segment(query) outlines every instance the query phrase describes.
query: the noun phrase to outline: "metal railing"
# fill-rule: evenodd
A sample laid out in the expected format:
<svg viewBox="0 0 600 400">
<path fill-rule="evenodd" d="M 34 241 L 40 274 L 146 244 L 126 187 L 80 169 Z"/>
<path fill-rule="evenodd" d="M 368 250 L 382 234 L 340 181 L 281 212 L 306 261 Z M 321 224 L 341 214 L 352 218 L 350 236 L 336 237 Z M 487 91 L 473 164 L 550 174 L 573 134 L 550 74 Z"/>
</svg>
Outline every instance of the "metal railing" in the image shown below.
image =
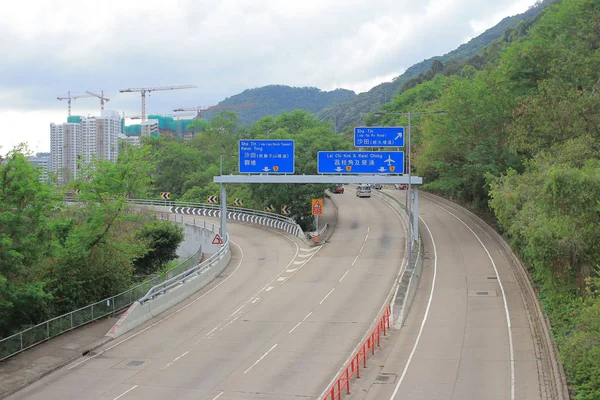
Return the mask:
<svg viewBox="0 0 600 400">
<path fill-rule="evenodd" d="M 186 283 L 186 281 L 203 273 L 221 260 L 229 250 L 229 235 L 226 235 L 223 245 L 219 248 L 217 252 L 204 261 L 185 271 L 150 288 L 144 296 L 137 301 L 142 304 L 145 302 L 153 299 L 157 296 L 166 293 L 168 290 Z"/>
<path fill-rule="evenodd" d="M 358 348 L 353 355 L 348 363 L 329 388 L 323 398 L 323 400 L 340 400 L 344 390 L 349 396 L 350 392 L 350 380 L 356 374 L 356 378 L 360 378 L 361 363 L 363 368 L 367 368 L 367 356 L 370 352 L 373 356 L 375 353 L 375 347 L 380 347 L 381 343 L 381 336 L 387 336 L 387 332 L 390 328 L 390 316 L 391 312 L 389 304 L 385 309 L 382 316 L 379 321 L 373 329 L 370 334 Z"/>
<path fill-rule="evenodd" d="M 220 205 L 216 204 L 212 204 L 180 201 L 170 201 L 146 199 L 127 199 L 127 202 L 140 205 L 147 205 L 167 207 L 180 207 L 199 208 L 211 210 L 220 211 L 221 209 Z M 227 211 L 229 212 L 246 214 L 269 218 L 278 220 L 289 223 L 296 224 L 296 222 L 291 218 L 280 214 L 245 208 L 232 206 L 227 206 Z"/>
<path fill-rule="evenodd" d="M 196 252 L 182 262 L 171 269 L 163 276 L 159 275 L 121 293 L 102 300 L 76 310 L 51 319 L 0 340 L 0 361 L 1 361 L 59 335 L 96 320 L 124 309 L 143 296 L 165 279 L 169 280 L 169 277 L 180 275 L 188 269 L 196 265 L 202 250 L 201 246 Z"/>
<path fill-rule="evenodd" d="M 267 226 L 268 227 L 282 230 L 298 237 L 303 238 L 305 235 L 302 229 L 292 218 L 274 213 L 240 207 L 227 206 L 227 218 L 233 220 Z M 178 201 L 151 200 L 145 199 L 127 199 L 129 203 L 141 206 L 164 207 L 169 207 L 172 213 L 213 217 L 220 217 L 221 211 L 221 205 Z"/>
</svg>

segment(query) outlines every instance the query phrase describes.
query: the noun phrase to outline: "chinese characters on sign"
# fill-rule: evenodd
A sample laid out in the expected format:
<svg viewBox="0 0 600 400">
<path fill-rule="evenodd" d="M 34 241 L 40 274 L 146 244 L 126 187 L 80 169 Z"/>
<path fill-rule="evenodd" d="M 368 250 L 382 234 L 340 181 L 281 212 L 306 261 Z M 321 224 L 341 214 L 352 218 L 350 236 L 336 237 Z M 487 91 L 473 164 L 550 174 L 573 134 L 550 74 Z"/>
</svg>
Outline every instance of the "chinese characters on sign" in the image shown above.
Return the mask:
<svg viewBox="0 0 600 400">
<path fill-rule="evenodd" d="M 354 147 L 404 147 L 404 127 L 354 127 Z"/>
<path fill-rule="evenodd" d="M 239 140 L 239 173 L 263 173 L 290 174 L 294 174 L 294 140 L 267 140 Z"/>
<path fill-rule="evenodd" d="M 319 174 L 404 174 L 404 152 L 366 152 L 350 151 L 328 152 L 318 152 L 318 165 L 317 169 Z"/>
</svg>

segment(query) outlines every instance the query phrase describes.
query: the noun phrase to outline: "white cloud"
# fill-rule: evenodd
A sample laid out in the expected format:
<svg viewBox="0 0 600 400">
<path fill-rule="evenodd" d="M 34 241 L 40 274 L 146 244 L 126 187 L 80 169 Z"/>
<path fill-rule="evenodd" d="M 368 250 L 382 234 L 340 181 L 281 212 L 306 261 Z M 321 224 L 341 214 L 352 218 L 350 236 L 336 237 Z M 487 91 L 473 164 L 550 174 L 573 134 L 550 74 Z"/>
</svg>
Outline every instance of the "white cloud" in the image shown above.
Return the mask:
<svg viewBox="0 0 600 400">
<path fill-rule="evenodd" d="M 526 9 L 534 0 L 391 0 L 222 0 L 218 2 L 206 0 L 107 0 L 100 2 L 89 0 L 27 0 L 19 2 L 0 1 L 0 51 L 4 58 L 0 66 L 0 116 L 20 115 L 19 119 L 30 118 L 31 143 L 49 143 L 47 125 L 53 112 L 67 107 L 55 99 L 70 90 L 74 93 L 103 90 L 110 99 L 109 108 L 128 112 L 139 112 L 140 98 L 138 93 L 120 94 L 119 89 L 133 87 L 196 84 L 200 88 L 193 90 L 154 93 L 147 99 L 148 112 L 168 112 L 176 107 L 201 105 L 210 106 L 247 88 L 273 84 L 318 87 L 324 89 L 343 87 L 361 92 L 392 78 L 415 63 L 458 47 L 465 37 L 471 37 L 492 26 L 503 17 Z M 95 106 L 96 99 L 78 99 L 73 111 Z M 0 145 L 7 148 L 13 140 L 3 134 Z M 66 111 L 62 118 L 53 118 L 57 123 L 66 118 Z"/>
</svg>

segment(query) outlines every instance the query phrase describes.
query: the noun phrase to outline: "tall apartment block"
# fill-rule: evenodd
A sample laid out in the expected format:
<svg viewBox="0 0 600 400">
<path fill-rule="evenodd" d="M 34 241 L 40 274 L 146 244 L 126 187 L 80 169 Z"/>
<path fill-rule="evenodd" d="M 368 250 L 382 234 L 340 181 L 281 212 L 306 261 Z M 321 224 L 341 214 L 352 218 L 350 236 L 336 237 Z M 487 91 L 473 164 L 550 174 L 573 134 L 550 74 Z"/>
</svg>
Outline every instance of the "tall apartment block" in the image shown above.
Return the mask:
<svg viewBox="0 0 600 400">
<path fill-rule="evenodd" d="M 50 142 L 51 161 L 51 171 L 58 176 L 59 183 L 66 184 L 77 178 L 78 167 L 77 162 L 81 157 L 82 150 L 81 135 L 81 124 L 77 122 L 68 122 L 61 124 L 50 123 L 51 143 Z"/>
<path fill-rule="evenodd" d="M 51 162 L 51 153 L 37 153 L 34 157 L 29 157 L 28 161 L 40 169 L 40 181 L 45 182 L 49 181 L 48 172 L 50 170 Z"/>
<path fill-rule="evenodd" d="M 58 175 L 59 182 L 65 184 L 77 178 L 82 167 L 94 159 L 102 159 L 110 161 L 116 161 L 118 154 L 118 144 L 121 127 L 121 121 L 117 111 L 102 111 L 101 116 L 84 118 L 76 116 L 69 117 L 67 124 L 50 124 L 51 142 L 51 171 Z"/>
</svg>

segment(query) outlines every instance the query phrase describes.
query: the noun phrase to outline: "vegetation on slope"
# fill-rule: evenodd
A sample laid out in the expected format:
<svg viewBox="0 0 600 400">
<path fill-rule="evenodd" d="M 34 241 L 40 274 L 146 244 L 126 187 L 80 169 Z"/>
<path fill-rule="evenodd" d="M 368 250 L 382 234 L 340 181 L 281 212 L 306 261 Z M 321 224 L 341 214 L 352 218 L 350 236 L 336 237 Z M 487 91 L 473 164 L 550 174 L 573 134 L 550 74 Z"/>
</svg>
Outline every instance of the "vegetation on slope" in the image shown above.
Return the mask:
<svg viewBox="0 0 600 400">
<path fill-rule="evenodd" d="M 546 9 L 535 23 L 506 42 L 499 49 L 497 58 L 480 71 L 472 66 L 464 66 L 458 74 L 450 77 L 438 75 L 405 91 L 383 107 L 388 112 L 446 110 L 446 115 L 422 116 L 413 120 L 414 157 L 417 171 L 424 179 L 426 189 L 454 199 L 484 213 L 492 214 L 501 230 L 528 267 L 552 326 L 574 399 L 600 399 L 600 99 L 600 3 L 594 0 L 565 0 L 561 3 Z M 406 120 L 389 114 L 381 118 L 371 115 L 366 120 L 373 125 L 406 125 Z"/>
<path fill-rule="evenodd" d="M 153 216 L 129 213 L 125 199 L 127 195 L 138 196 L 147 193 L 152 164 L 148 162 L 146 153 L 138 149 L 124 148 L 117 163 L 98 161 L 80 171 L 86 179 L 73 182 L 68 191 L 79 189 L 78 204 L 69 206 L 63 202 L 64 189 L 39 181 L 40 171 L 26 161 L 27 149 L 20 147 L 9 153 L 0 165 L 0 337 L 4 337 L 29 325 L 33 325 L 121 292 L 131 285 L 135 275 L 153 273 L 155 269 L 137 263 L 148 253 L 168 253 L 162 260 L 166 262 L 175 255 L 168 250 L 176 249 L 182 239 L 181 232 L 166 237 L 164 241 L 147 239 L 154 233 L 154 239 L 172 226 L 170 222 L 154 222 Z"/>
</svg>

